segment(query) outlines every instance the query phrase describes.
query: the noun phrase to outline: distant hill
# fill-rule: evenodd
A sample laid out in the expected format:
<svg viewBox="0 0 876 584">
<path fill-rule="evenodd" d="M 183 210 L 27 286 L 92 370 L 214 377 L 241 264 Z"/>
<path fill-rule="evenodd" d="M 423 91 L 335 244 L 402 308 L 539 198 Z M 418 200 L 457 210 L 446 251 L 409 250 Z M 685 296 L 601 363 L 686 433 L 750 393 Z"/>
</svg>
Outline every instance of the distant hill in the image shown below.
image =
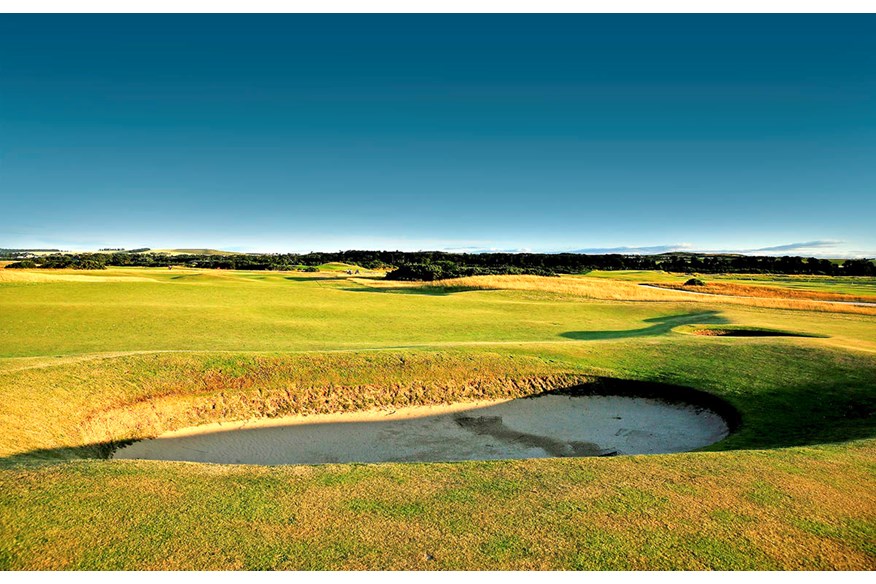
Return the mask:
<svg viewBox="0 0 876 584">
<path fill-rule="evenodd" d="M 152 249 L 148 251 L 151 253 L 165 253 L 169 255 L 190 255 L 213 256 L 221 256 L 246 255 L 242 252 L 228 251 L 203 248 L 178 248 L 176 249 Z"/>
<path fill-rule="evenodd" d="M 675 252 L 664 252 L 654 255 L 673 257 L 687 257 L 691 258 L 696 257 L 726 257 L 730 258 L 741 257 L 745 257 L 745 254 L 737 253 L 713 252 L 703 252 L 681 251 Z"/>
</svg>

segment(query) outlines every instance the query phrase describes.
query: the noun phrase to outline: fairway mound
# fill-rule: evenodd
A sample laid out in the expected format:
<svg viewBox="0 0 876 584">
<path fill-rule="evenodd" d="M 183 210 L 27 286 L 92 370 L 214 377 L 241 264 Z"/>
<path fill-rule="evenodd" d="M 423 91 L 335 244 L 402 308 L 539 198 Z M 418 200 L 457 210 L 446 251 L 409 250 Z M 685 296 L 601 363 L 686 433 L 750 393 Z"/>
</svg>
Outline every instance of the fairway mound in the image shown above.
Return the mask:
<svg viewBox="0 0 876 584">
<path fill-rule="evenodd" d="M 738 326 L 703 326 L 692 325 L 684 327 L 678 327 L 677 332 L 699 336 L 728 337 L 792 337 L 815 338 L 825 338 L 825 335 L 818 335 L 807 333 L 765 328 Z"/>
<path fill-rule="evenodd" d="M 206 425 L 169 432 L 154 439 L 142 441 L 116 451 L 115 458 L 263 465 L 391 462 L 433 462 L 672 453 L 688 451 L 707 446 L 725 438 L 738 424 L 738 415 L 730 405 L 709 394 L 682 387 L 601 378 L 591 383 L 519 399 L 491 400 L 443 405 L 430 405 L 346 413 L 297 416 Z"/>
</svg>

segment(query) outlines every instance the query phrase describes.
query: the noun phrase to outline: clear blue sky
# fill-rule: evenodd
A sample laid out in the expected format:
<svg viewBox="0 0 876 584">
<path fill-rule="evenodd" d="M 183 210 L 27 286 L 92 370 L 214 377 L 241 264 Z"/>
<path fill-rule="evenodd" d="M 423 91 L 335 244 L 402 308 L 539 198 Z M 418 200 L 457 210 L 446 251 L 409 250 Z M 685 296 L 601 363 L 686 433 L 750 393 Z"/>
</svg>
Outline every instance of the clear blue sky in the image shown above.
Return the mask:
<svg viewBox="0 0 876 584">
<path fill-rule="evenodd" d="M 876 253 L 876 17 L 871 15 L 651 16 L 294 16 L 4 16 L 0 17 L 0 247 L 208 247 L 263 251 L 337 250 L 350 248 L 563 250 L 686 246 L 703 250 L 756 250 L 833 256 Z"/>
</svg>

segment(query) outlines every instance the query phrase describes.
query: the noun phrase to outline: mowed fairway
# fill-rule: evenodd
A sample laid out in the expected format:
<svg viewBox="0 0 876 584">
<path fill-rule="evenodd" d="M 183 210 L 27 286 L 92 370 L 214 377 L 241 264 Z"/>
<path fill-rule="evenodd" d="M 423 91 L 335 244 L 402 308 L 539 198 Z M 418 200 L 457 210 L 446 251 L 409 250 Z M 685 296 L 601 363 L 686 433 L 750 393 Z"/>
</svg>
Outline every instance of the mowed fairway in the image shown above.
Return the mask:
<svg viewBox="0 0 876 584">
<path fill-rule="evenodd" d="M 876 554 L 876 308 L 819 306 L 799 300 L 712 298 L 638 287 L 638 282 L 684 282 L 683 277 L 648 272 L 604 273 L 564 278 L 500 277 L 428 286 L 387 282 L 374 272 L 351 277 L 335 266 L 315 274 L 181 269 L 108 269 L 100 272 L 0 269 L 0 569 L 875 569 Z M 480 462 L 266 467 L 113 460 L 106 458 L 117 444 L 203 423 L 302 413 L 324 413 L 532 395 L 602 377 L 669 383 L 711 392 L 736 406 L 743 423 L 733 435 L 703 451 L 668 455 Z M 735 277 L 734 282 L 876 296 L 873 280 L 785 283 Z M 738 338 L 689 334 L 706 325 L 776 330 L 811 335 Z"/>
</svg>

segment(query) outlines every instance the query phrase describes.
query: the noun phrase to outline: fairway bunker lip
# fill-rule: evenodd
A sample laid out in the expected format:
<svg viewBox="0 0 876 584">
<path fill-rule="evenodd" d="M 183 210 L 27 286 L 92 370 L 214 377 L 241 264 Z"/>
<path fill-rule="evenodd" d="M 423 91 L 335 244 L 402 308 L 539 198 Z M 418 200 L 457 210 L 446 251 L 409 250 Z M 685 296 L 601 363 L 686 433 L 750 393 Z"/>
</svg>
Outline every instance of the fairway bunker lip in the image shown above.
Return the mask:
<svg viewBox="0 0 876 584">
<path fill-rule="evenodd" d="M 260 419 L 184 428 L 119 449 L 113 458 L 257 465 L 296 465 L 401 462 L 445 462 L 541 458 L 598 457 L 632 454 L 665 454 L 696 450 L 720 441 L 738 428 L 740 419 L 734 407 L 713 395 L 681 386 L 600 378 L 593 382 L 514 399 L 486 400 L 449 404 L 412 406 L 398 409 Z"/>
<path fill-rule="evenodd" d="M 817 334 L 760 327 L 737 325 L 682 325 L 674 330 L 679 333 L 707 337 L 759 338 L 770 337 L 811 338 L 829 338 L 825 335 L 821 335 Z"/>
<path fill-rule="evenodd" d="M 712 393 L 690 387 L 666 383 L 640 380 L 634 380 L 603 376 L 592 377 L 588 382 L 532 395 L 523 399 L 529 399 L 549 394 L 579 396 L 612 396 L 651 399 L 672 405 L 691 406 L 709 410 L 719 415 L 727 425 L 730 435 L 740 428 L 742 421 L 739 411 L 728 401 Z"/>
</svg>

